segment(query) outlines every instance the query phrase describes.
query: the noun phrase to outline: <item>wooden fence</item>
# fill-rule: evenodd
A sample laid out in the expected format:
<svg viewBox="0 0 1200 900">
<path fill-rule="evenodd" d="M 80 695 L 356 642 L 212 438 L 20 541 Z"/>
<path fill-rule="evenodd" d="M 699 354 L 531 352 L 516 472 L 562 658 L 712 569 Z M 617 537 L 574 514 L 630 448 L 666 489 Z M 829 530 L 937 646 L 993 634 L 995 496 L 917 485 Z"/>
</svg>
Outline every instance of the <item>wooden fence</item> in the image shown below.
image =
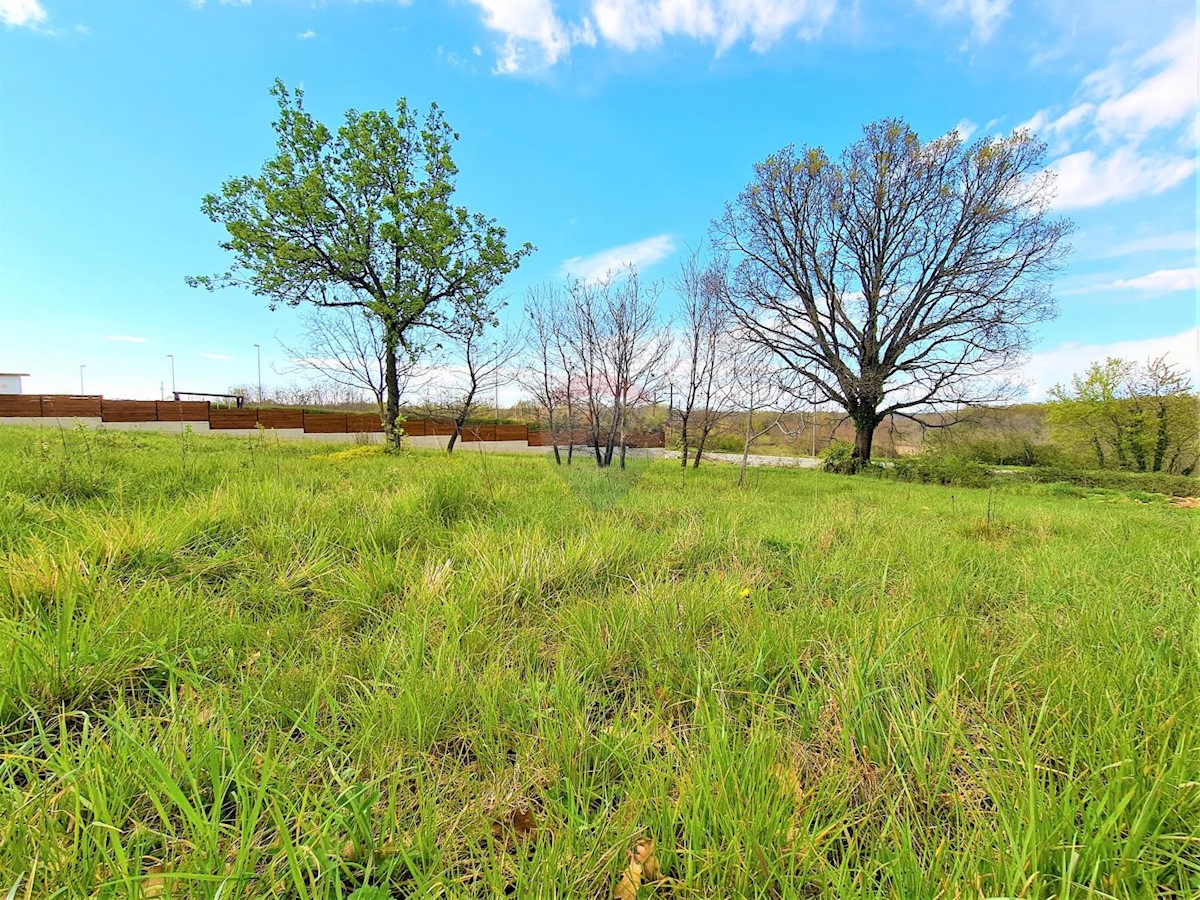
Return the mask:
<svg viewBox="0 0 1200 900">
<path fill-rule="evenodd" d="M 0 395 L 0 417 L 38 418 L 43 417 L 88 417 L 114 423 L 207 423 L 211 430 L 291 429 L 316 434 L 382 433 L 383 429 L 379 416 L 373 413 L 323 413 L 291 408 L 212 408 L 210 401 L 156 401 L 112 400 L 90 395 Z M 464 442 L 525 442 L 531 446 L 551 446 L 551 436 L 522 424 L 464 425 L 460 440 Z M 426 419 L 408 419 L 403 424 L 404 433 L 416 437 L 433 436 L 450 437 L 454 432 L 454 424 Z M 626 445 L 634 447 L 664 447 L 664 437 L 661 431 L 629 436 Z M 581 432 L 572 436 L 577 444 L 586 444 L 589 437 Z M 567 435 L 560 435 L 560 444 L 567 443 Z"/>
</svg>

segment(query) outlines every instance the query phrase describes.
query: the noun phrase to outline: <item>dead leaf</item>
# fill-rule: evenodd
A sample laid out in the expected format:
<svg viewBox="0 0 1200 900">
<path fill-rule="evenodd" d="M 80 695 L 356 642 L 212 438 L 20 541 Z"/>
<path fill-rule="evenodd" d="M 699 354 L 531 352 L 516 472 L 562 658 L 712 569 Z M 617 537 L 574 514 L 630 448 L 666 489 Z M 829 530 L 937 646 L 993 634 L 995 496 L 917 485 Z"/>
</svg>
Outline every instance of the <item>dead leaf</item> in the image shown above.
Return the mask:
<svg viewBox="0 0 1200 900">
<path fill-rule="evenodd" d="M 636 900 L 636 895 L 643 882 L 657 881 L 661 876 L 661 868 L 654 850 L 654 842 L 649 839 L 640 839 L 629 854 L 629 863 L 614 891 L 613 900 Z"/>
<path fill-rule="evenodd" d="M 143 898 L 157 898 L 162 897 L 165 889 L 165 880 L 162 875 L 166 868 L 161 864 L 150 866 L 147 870 L 141 884 Z"/>
<path fill-rule="evenodd" d="M 505 838 L 509 834 L 513 834 L 520 839 L 530 841 L 536 840 L 537 830 L 537 821 L 533 810 L 520 807 L 515 807 L 505 819 L 493 823 L 492 830 L 495 837 L 499 839 Z"/>
<path fill-rule="evenodd" d="M 780 785 L 786 793 L 791 794 L 795 799 L 798 806 L 803 803 L 804 793 L 801 777 L 793 767 L 781 764 L 774 767 L 774 773 Z"/>
</svg>

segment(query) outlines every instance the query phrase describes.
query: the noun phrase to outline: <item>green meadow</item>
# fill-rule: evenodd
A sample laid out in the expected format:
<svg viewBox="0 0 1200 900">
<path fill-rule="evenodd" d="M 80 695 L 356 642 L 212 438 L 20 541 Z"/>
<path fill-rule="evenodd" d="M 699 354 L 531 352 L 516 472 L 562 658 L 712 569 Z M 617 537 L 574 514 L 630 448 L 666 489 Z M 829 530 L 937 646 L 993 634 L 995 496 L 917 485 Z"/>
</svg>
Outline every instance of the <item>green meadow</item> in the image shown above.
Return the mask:
<svg viewBox="0 0 1200 900">
<path fill-rule="evenodd" d="M 306 443 L 7 429 L 0 431 L 0 897 L 373 898 L 397 897 L 1130 898 L 1200 897 L 1200 513 L 1152 496 L 1044 485 L 972 490 L 803 471 L 755 470 L 742 490 L 732 467 L 638 461 L 627 471 L 598 471 L 583 458 L 568 471 L 539 458 L 409 452 L 396 456 Z"/>
</svg>

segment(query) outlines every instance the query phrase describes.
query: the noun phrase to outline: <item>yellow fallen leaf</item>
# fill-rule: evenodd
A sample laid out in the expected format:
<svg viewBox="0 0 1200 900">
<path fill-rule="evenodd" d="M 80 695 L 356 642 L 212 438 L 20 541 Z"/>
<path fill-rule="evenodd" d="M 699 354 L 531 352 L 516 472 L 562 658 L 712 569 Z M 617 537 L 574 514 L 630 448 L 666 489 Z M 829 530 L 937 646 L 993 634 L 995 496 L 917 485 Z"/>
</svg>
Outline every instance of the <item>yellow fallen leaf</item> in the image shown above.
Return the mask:
<svg viewBox="0 0 1200 900">
<path fill-rule="evenodd" d="M 616 887 L 613 896 L 614 900 L 636 900 L 637 893 L 643 882 L 657 881 L 661 876 L 661 868 L 654 850 L 654 842 L 649 839 L 640 839 L 629 854 L 629 862 Z"/>
<path fill-rule="evenodd" d="M 142 894 L 143 898 L 158 898 L 163 896 L 165 888 L 165 879 L 161 876 L 165 869 L 164 865 L 158 864 L 148 868 L 141 883 Z"/>
</svg>

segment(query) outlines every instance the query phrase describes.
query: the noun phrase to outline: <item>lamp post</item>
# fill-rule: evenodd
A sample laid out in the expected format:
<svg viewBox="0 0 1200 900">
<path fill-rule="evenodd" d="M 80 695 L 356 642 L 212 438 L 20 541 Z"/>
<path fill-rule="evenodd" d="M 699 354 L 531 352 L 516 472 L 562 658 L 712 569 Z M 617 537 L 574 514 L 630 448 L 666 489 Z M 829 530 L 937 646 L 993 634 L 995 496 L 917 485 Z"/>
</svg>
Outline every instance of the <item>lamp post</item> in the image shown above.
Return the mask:
<svg viewBox="0 0 1200 900">
<path fill-rule="evenodd" d="M 175 359 L 173 354 L 167 354 L 167 356 L 170 360 L 172 391 L 174 397 L 176 393 L 175 366 Z"/>
<path fill-rule="evenodd" d="M 256 343 L 253 345 L 256 350 L 257 362 L 257 402 L 261 405 L 263 401 L 263 394 L 261 368 L 261 349 L 260 344 Z"/>
<path fill-rule="evenodd" d="M 81 395 L 85 393 L 84 382 L 84 369 L 86 368 L 86 364 L 82 364 L 79 366 L 80 374 L 80 393 Z"/>
<path fill-rule="evenodd" d="M 494 404 L 496 425 L 497 429 L 500 423 L 500 411 L 498 398 L 500 371 L 498 366 L 494 373 Z M 498 343 L 493 342 L 493 354 L 499 356 Z"/>
</svg>

